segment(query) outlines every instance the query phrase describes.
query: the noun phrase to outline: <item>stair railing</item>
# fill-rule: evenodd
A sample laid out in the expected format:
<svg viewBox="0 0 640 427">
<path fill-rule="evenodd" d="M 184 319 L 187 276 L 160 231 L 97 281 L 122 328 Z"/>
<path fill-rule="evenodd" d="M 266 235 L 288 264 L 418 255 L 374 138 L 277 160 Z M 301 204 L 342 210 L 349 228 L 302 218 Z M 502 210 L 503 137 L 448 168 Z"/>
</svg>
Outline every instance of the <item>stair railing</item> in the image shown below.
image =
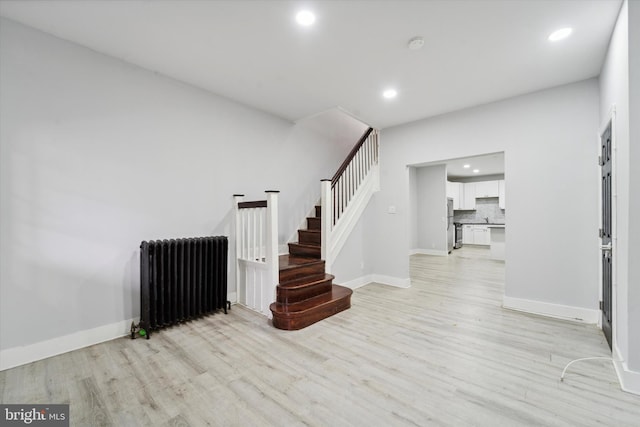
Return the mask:
<svg viewBox="0 0 640 427">
<path fill-rule="evenodd" d="M 321 250 L 321 257 L 325 260 L 326 272 L 330 272 L 332 263 L 352 230 L 374 192 L 379 190 L 379 177 L 378 164 L 379 150 L 378 131 L 370 127 L 354 147 L 331 180 L 321 180 L 321 237 L 322 241 Z"/>
<path fill-rule="evenodd" d="M 278 259 L 278 191 L 266 191 L 267 199 L 256 201 L 244 201 L 244 194 L 234 194 L 236 258 L 236 289 L 238 296 L 238 302 L 251 309 L 271 317 L 269 305 L 274 301 L 279 272 Z"/>
</svg>

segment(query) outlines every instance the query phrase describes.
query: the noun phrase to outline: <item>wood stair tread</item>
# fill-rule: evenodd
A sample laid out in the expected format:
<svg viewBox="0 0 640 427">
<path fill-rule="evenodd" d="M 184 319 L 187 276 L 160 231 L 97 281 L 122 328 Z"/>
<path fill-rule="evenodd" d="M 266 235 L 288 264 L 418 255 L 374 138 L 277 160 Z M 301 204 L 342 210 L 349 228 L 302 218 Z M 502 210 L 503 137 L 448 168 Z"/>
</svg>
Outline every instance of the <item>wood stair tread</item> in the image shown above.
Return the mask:
<svg viewBox="0 0 640 427">
<path fill-rule="evenodd" d="M 294 245 L 303 247 L 314 248 L 312 249 L 320 248 L 320 246 L 316 244 L 307 244 L 296 242 L 291 242 L 293 243 L 289 243 L 289 245 Z"/>
<path fill-rule="evenodd" d="M 272 322 L 276 328 L 288 330 L 296 330 L 301 329 L 351 307 L 350 301 L 352 293 L 351 289 L 337 285 L 332 285 L 332 291 L 307 300 L 290 304 L 272 303 L 270 307 L 273 317 Z"/>
<path fill-rule="evenodd" d="M 324 264 L 324 260 L 319 259 L 310 257 L 302 257 L 294 256 L 289 254 L 279 255 L 279 270 L 283 270 L 296 268 L 300 266 L 308 265 L 313 264 Z"/>
<path fill-rule="evenodd" d="M 308 244 L 296 242 L 294 243 L 288 243 L 289 252 L 295 256 L 299 257 L 320 258 L 321 256 L 321 246 L 318 244 Z"/>
<path fill-rule="evenodd" d="M 332 291 L 319 295 L 309 299 L 291 304 L 272 303 L 271 306 L 276 310 L 271 310 L 279 313 L 289 313 L 287 314 L 303 313 L 319 306 L 329 304 L 334 301 L 346 297 L 350 297 L 353 291 L 351 289 L 337 285 L 332 285 Z"/>
<path fill-rule="evenodd" d="M 269 306 L 273 316 L 272 323 L 274 327 L 286 330 L 298 330 L 351 307 L 351 300 L 352 290 L 332 283 L 335 277 L 325 272 L 325 261 L 321 259 L 321 240 L 320 207 L 316 206 L 316 217 L 307 217 L 307 229 L 298 229 L 299 242 L 288 243 L 289 254 L 279 256 L 279 283 L 276 289 L 276 301 Z"/>
<path fill-rule="evenodd" d="M 322 235 L 321 230 L 311 229 L 312 230 L 306 229 L 298 229 L 298 244 L 308 245 L 321 247 L 321 237 Z"/>
<path fill-rule="evenodd" d="M 300 289 L 307 287 L 311 287 L 329 280 L 331 281 L 336 277 L 332 275 L 324 273 L 323 275 L 311 275 L 306 277 L 302 284 L 300 279 L 295 279 L 290 281 L 282 282 L 278 285 L 281 287 L 286 288 L 291 290 Z"/>
<path fill-rule="evenodd" d="M 314 230 L 319 230 L 321 229 L 321 225 L 320 218 L 314 217 L 308 217 L 307 220 L 307 229 Z"/>
</svg>

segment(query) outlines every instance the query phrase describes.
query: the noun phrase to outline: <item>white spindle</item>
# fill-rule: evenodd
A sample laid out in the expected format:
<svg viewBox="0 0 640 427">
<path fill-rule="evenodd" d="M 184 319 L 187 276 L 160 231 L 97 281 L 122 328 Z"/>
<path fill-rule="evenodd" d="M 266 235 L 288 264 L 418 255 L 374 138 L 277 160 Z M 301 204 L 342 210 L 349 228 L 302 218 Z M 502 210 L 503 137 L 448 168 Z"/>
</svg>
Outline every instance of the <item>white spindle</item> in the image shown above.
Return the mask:
<svg viewBox="0 0 640 427">
<path fill-rule="evenodd" d="M 241 244 L 240 242 L 241 250 L 241 257 L 242 259 L 246 258 L 246 237 L 247 233 L 246 226 L 246 212 L 245 210 L 241 210 L 240 214 L 241 228 L 242 226 L 241 233 Z"/>
<path fill-rule="evenodd" d="M 271 302 L 275 301 L 276 293 L 276 287 L 279 282 L 278 236 L 278 191 L 267 191 L 266 231 L 266 261 L 268 265 L 268 272 L 265 284 L 264 283 L 265 291 L 263 294 L 263 312 L 268 315 L 269 311 L 269 306 Z"/>
<path fill-rule="evenodd" d="M 321 257 L 325 262 L 325 272 L 330 275 L 331 271 L 331 267 L 332 263 L 330 249 L 329 251 L 330 243 L 330 238 L 334 216 L 332 214 L 334 211 L 332 200 L 333 200 L 331 180 L 323 180 L 321 183 Z"/>
<path fill-rule="evenodd" d="M 235 223 L 236 237 L 236 289 L 239 301 L 249 307 L 266 315 L 270 315 L 269 306 L 275 299 L 275 293 L 278 282 L 279 267 L 278 262 L 278 192 L 267 191 L 267 207 L 240 208 L 239 204 L 244 200 L 242 195 L 234 196 Z"/>
<path fill-rule="evenodd" d="M 260 214 L 258 218 L 258 240 L 257 244 L 258 244 L 256 260 L 258 261 L 262 261 L 263 257 L 263 241 L 264 243 L 263 235 L 264 231 L 263 226 L 263 218 L 262 211 L 264 210 L 260 209 Z"/>
<path fill-rule="evenodd" d="M 236 294 L 239 301 L 243 300 L 244 296 L 242 293 L 242 288 L 241 284 L 239 259 L 241 258 L 241 239 L 242 227 L 240 214 L 240 210 L 238 206 L 238 203 L 242 202 L 244 197 L 244 196 L 239 194 L 234 196 L 234 200 L 233 201 L 234 205 L 235 219 L 235 251 L 236 259 L 235 266 L 236 288 Z"/>
<path fill-rule="evenodd" d="M 250 211 L 251 210 L 247 209 L 244 211 L 245 227 L 245 259 L 250 259 L 250 252 L 251 248 L 250 244 L 251 236 L 251 222 Z"/>
<path fill-rule="evenodd" d="M 251 210 L 248 208 L 244 210 L 245 234 L 245 239 L 244 243 L 245 247 L 245 259 L 250 259 L 251 253 L 251 235 L 252 231 L 251 224 Z"/>
<path fill-rule="evenodd" d="M 345 224 L 352 223 L 355 212 L 362 208 L 362 201 L 365 194 L 370 194 L 371 188 L 375 191 L 379 190 L 378 173 L 377 167 L 379 156 L 378 131 L 372 130 L 343 171 L 341 175 L 337 176 L 333 185 L 330 180 L 323 180 L 321 186 L 322 217 L 321 222 L 321 256 L 325 261 L 325 269 L 329 274 L 333 260 L 333 250 L 339 250 L 344 241 L 345 234 L 341 231 L 350 226 Z M 355 211 L 347 211 L 352 200 L 357 201 Z M 360 187 L 366 184 L 366 193 L 359 192 Z M 336 240 L 332 244 L 333 234 L 337 235 Z"/>
<path fill-rule="evenodd" d="M 253 228 L 252 237 L 252 250 L 251 259 L 256 261 L 257 257 L 257 244 L 258 226 L 257 228 L 258 223 L 257 219 L 258 215 L 258 209 L 252 209 L 252 224 Z"/>
</svg>

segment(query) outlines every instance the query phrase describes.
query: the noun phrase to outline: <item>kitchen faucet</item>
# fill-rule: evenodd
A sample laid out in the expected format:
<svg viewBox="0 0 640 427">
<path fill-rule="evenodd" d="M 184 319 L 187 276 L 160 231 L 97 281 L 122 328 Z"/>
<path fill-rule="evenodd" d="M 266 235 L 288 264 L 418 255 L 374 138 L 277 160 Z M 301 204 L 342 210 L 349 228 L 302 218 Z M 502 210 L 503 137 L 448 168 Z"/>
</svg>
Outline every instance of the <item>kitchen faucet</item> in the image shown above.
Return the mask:
<svg viewBox="0 0 640 427">
<path fill-rule="evenodd" d="M 489 218 L 487 217 L 483 218 L 485 219 L 486 223 L 489 223 Z"/>
</svg>

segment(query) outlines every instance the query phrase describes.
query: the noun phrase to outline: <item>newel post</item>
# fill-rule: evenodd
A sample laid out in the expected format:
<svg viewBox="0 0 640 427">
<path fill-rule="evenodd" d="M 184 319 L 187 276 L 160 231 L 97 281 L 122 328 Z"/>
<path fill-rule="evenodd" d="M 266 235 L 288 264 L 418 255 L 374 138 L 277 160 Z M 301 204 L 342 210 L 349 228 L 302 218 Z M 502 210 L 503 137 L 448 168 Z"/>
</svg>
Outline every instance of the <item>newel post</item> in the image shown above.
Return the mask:
<svg viewBox="0 0 640 427">
<path fill-rule="evenodd" d="M 321 181 L 321 257 L 325 262 L 325 272 L 329 274 L 331 271 L 332 262 L 330 244 L 331 246 L 331 236 L 333 217 L 333 201 L 331 196 L 332 180 L 326 179 Z"/>
<path fill-rule="evenodd" d="M 233 197 L 234 222 L 235 230 L 235 258 L 234 262 L 235 268 L 235 279 L 237 302 L 245 303 L 244 289 L 242 288 L 241 271 L 239 261 L 242 255 L 242 249 L 241 222 L 239 205 L 244 199 L 244 194 L 234 194 Z"/>
<path fill-rule="evenodd" d="M 269 305 L 276 299 L 276 287 L 279 282 L 279 269 L 278 246 L 278 197 L 279 191 L 266 191 L 267 197 L 267 207 L 266 220 L 267 224 L 266 235 L 266 251 L 265 255 L 268 266 L 268 275 L 267 290 L 269 291 L 264 293 L 264 303 L 262 309 L 265 314 L 270 314 Z"/>
</svg>

